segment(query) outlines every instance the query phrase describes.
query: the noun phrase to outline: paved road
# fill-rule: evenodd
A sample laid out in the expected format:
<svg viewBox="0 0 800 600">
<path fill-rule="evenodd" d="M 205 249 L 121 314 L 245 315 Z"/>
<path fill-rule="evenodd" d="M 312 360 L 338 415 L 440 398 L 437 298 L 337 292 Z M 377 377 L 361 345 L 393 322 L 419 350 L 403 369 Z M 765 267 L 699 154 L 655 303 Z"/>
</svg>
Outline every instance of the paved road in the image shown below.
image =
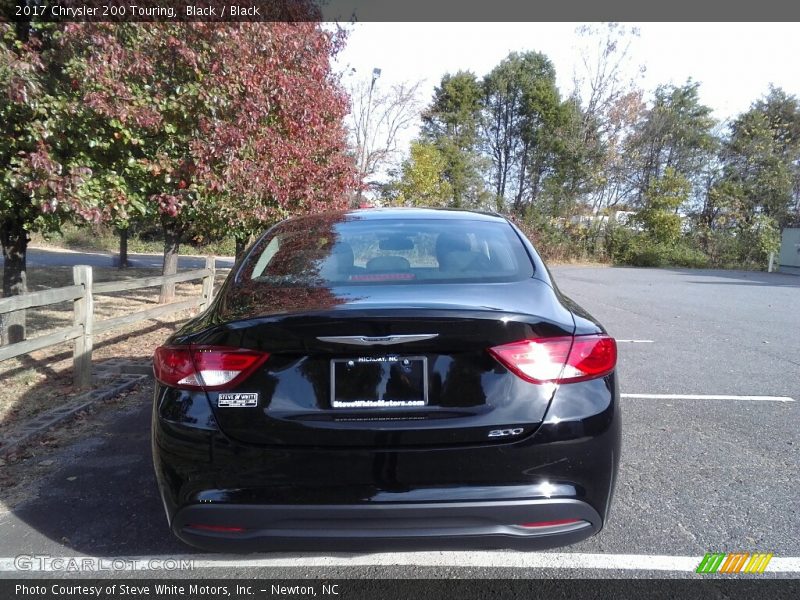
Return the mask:
<svg viewBox="0 0 800 600">
<path fill-rule="evenodd" d="M 312 577 L 595 577 L 690 576 L 696 558 L 709 551 L 766 551 L 797 566 L 772 576 L 800 576 L 800 552 L 800 500 L 797 483 L 800 472 L 800 402 L 650 398 L 623 398 L 624 444 L 619 482 L 610 523 L 599 536 L 560 551 L 530 554 L 511 552 L 448 552 L 326 555 L 301 554 L 222 557 L 193 552 L 169 536 L 155 488 L 149 454 L 148 425 L 149 395 L 144 390 L 139 403 L 122 413 L 104 415 L 104 433 L 60 451 L 57 466 L 37 497 L 0 518 L 0 577 L 18 576 L 1 559 L 22 553 L 85 554 L 96 556 L 192 556 L 203 576 Z M 620 343 L 620 372 L 623 393 L 800 397 L 800 277 L 737 272 L 564 267 L 553 270 L 561 289 L 597 316 L 618 339 L 653 340 L 649 343 Z M 646 566 L 667 563 L 684 567 L 658 572 Z M 199 577 L 198 571 L 155 575 Z M 570 557 L 572 568 L 556 568 Z"/>
<path fill-rule="evenodd" d="M 117 267 L 117 255 L 103 252 L 77 252 L 53 248 L 29 248 L 27 255 L 27 263 L 29 267 L 88 265 L 95 267 Z M 129 266 L 135 268 L 161 268 L 163 257 L 159 254 L 134 254 L 129 254 Z M 194 269 L 204 267 L 205 259 L 201 256 L 179 256 L 179 269 Z M 230 257 L 218 257 L 216 261 L 217 268 L 230 268 L 235 261 Z M 1 255 L 0 256 L 0 266 L 4 263 Z"/>
</svg>

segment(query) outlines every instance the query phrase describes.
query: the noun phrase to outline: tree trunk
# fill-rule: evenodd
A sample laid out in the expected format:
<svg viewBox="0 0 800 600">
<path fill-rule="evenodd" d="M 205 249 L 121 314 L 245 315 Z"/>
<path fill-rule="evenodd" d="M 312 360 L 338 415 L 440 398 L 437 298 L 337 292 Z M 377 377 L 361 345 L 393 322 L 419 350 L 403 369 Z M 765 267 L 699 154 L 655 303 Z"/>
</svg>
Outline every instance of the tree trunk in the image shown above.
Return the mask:
<svg viewBox="0 0 800 600">
<path fill-rule="evenodd" d="M 164 219 L 162 222 L 164 235 L 164 257 L 163 262 L 162 275 L 173 275 L 177 273 L 178 263 L 178 256 L 181 234 L 181 229 L 178 224 L 171 220 Z M 161 293 L 159 303 L 168 303 L 173 301 L 175 296 L 175 282 L 169 282 L 162 285 Z"/>
<path fill-rule="evenodd" d="M 16 222 L 12 221 L 4 221 L 0 227 L 0 240 L 2 247 L 4 261 L 3 276 L 3 297 L 23 294 L 27 292 L 26 265 L 26 254 L 28 242 L 27 231 Z M 26 315 L 25 310 L 0 315 L 0 336 L 3 344 L 7 344 L 19 342 L 25 340 Z"/>
<path fill-rule="evenodd" d="M 118 229 L 119 239 L 119 248 L 118 267 L 122 269 L 129 267 L 128 258 L 128 228 Z"/>
<path fill-rule="evenodd" d="M 243 256 L 246 249 L 247 244 L 248 240 L 247 238 L 243 238 L 235 237 L 235 260 L 238 262 Z"/>
<path fill-rule="evenodd" d="M 512 205 L 512 211 L 520 217 L 523 213 L 523 201 L 525 189 L 525 181 L 526 177 L 529 151 L 529 142 L 524 142 L 522 152 L 520 159 L 520 164 L 518 178 L 518 189 Z"/>
</svg>

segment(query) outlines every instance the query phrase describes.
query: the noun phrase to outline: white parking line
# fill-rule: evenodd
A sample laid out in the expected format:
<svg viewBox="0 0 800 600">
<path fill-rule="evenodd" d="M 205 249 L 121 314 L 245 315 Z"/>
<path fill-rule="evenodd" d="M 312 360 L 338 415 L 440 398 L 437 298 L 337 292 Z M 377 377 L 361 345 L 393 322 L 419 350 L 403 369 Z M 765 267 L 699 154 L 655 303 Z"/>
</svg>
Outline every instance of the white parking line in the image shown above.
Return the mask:
<svg viewBox="0 0 800 600">
<path fill-rule="evenodd" d="M 654 343 L 654 340 L 626 339 L 617 339 L 616 342 L 619 343 Z"/>
<path fill-rule="evenodd" d="M 503 551 L 447 551 L 443 552 L 380 553 L 361 555 L 322 556 L 302 554 L 271 558 L 222 557 L 211 559 L 199 559 L 194 555 L 165 556 L 103 557 L 71 556 L 58 558 L 64 560 L 59 564 L 54 556 L 48 569 L 37 563 L 25 570 L 18 569 L 13 558 L 0 558 L 0 572 L 15 572 L 20 573 L 66 571 L 63 565 L 72 560 L 79 566 L 83 560 L 97 561 L 94 564 L 107 565 L 106 570 L 127 571 L 162 570 L 150 568 L 153 564 L 164 565 L 184 564 L 190 560 L 192 569 L 238 568 L 340 567 L 409 566 L 428 567 L 432 566 L 501 568 L 576 569 L 603 570 L 695 572 L 703 556 L 685 556 L 621 554 L 558 553 L 534 553 Z M 773 557 L 765 572 L 782 573 L 800 573 L 800 557 Z"/>
<path fill-rule="evenodd" d="M 621 398 L 642 399 L 690 400 L 731 400 L 754 401 L 791 402 L 796 402 L 793 398 L 786 396 L 766 396 L 744 395 L 712 395 L 690 394 L 630 394 L 622 393 Z"/>
</svg>

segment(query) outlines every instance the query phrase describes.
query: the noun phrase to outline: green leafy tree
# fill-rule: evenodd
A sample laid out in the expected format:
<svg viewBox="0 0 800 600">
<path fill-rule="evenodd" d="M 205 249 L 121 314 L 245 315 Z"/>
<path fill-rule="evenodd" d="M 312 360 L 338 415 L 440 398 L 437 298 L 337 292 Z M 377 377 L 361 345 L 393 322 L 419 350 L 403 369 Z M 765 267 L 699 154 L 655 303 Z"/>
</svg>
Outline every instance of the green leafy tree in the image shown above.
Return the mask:
<svg viewBox="0 0 800 600">
<path fill-rule="evenodd" d="M 553 151 L 553 131 L 561 121 L 563 115 L 552 62 L 543 54 L 536 52 L 512 53 L 488 74 L 483 81 L 484 94 L 482 120 L 483 141 L 491 159 L 491 178 L 498 208 L 502 209 L 508 200 L 515 213 L 522 214 L 525 203 L 535 202 L 543 187 L 547 175 L 552 167 Z"/>
<path fill-rule="evenodd" d="M 786 226 L 798 219 L 797 209 L 800 192 L 800 104 L 797 99 L 778 88 L 772 88 L 764 98 L 754 103 L 750 109 L 741 115 L 731 124 L 730 139 L 723 153 L 724 181 L 737 186 L 741 191 L 741 203 L 738 218 L 748 223 L 756 216 L 762 214 L 775 220 L 779 226 Z"/>
<path fill-rule="evenodd" d="M 645 196 L 645 206 L 636 214 L 635 221 L 639 223 L 654 242 L 662 244 L 673 244 L 678 241 L 681 233 L 681 217 L 677 212 L 679 208 L 688 198 L 691 187 L 687 179 L 671 167 L 667 167 L 661 177 L 651 181 Z"/>
<path fill-rule="evenodd" d="M 662 178 L 668 168 L 684 175 L 694 187 L 701 187 L 700 176 L 705 165 L 714 158 L 717 148 L 717 140 L 713 134 L 714 120 L 711 116 L 711 109 L 699 101 L 699 83 L 689 81 L 682 86 L 661 86 L 656 90 L 653 103 L 636 126 L 626 142 L 625 159 L 629 165 L 628 176 L 633 183 L 635 204 L 642 204 L 651 189 L 651 182 Z"/>
<path fill-rule="evenodd" d="M 395 202 L 401 205 L 422 206 L 449 206 L 453 195 L 451 183 L 443 176 L 448 165 L 446 158 L 435 144 L 416 141 L 411 143 L 410 156 L 404 163 L 402 167 L 402 176 L 397 186 L 398 194 Z"/>
<path fill-rule="evenodd" d="M 445 162 L 445 167 L 442 175 L 449 183 L 453 194 L 448 205 L 456 207 L 481 205 L 486 195 L 481 174 L 482 162 L 479 152 L 479 127 L 482 102 L 482 89 L 479 81 L 473 73 L 466 71 L 460 71 L 455 74 L 444 75 L 439 86 L 435 89 L 432 103 L 422 114 L 422 135 L 424 139 L 436 145 Z"/>
<path fill-rule="evenodd" d="M 589 117 L 582 108 L 578 99 L 574 97 L 566 100 L 561 106 L 559 115 L 552 132 L 552 170 L 545 184 L 544 195 L 547 206 L 543 212 L 554 217 L 569 217 L 582 210 L 589 210 L 583 200 L 600 185 L 601 179 L 598 166 L 604 157 L 604 149 L 600 134 L 598 123 Z"/>
<path fill-rule="evenodd" d="M 705 244 L 709 235 L 716 230 L 724 231 L 733 227 L 741 217 L 741 212 L 744 208 L 744 193 L 741 185 L 729 179 L 722 177 L 711 183 L 705 197 L 701 210 L 695 216 L 697 226 Z"/>
</svg>

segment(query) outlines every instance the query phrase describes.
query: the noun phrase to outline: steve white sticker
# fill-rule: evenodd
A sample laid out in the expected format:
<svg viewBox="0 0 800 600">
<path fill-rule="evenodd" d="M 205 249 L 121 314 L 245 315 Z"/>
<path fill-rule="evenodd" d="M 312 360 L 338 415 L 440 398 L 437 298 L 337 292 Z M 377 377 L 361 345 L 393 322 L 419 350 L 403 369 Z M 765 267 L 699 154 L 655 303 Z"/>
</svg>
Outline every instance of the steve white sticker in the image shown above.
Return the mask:
<svg viewBox="0 0 800 600">
<path fill-rule="evenodd" d="M 218 397 L 218 407 L 254 407 L 258 405 L 258 393 L 220 393 Z"/>
</svg>

